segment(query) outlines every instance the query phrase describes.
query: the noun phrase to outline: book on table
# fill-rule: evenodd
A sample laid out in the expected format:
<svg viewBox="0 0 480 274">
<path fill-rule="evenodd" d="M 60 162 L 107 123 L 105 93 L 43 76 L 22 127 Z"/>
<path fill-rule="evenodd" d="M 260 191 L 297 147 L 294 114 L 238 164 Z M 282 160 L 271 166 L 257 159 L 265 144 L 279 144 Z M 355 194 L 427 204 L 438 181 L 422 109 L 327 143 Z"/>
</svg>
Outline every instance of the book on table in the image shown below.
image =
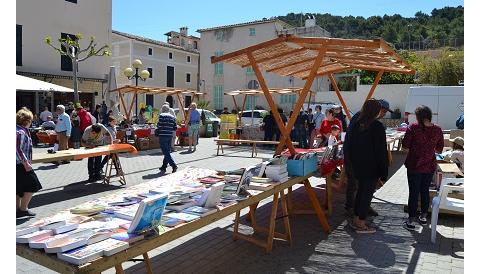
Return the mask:
<svg viewBox="0 0 480 274">
<path fill-rule="evenodd" d="M 136 213 L 128 230 L 128 233 L 140 233 L 148 230 L 155 229 L 160 225 L 160 222 L 167 203 L 168 198 L 168 194 L 158 194 L 160 195 L 148 198 L 141 201 L 138 208 Z"/>
<path fill-rule="evenodd" d="M 193 206 L 188 208 L 187 208 L 182 211 L 183 213 L 192 214 L 200 216 L 206 216 L 215 212 L 217 212 L 217 209 L 215 208 L 209 208 L 198 206 Z"/>
<path fill-rule="evenodd" d="M 199 215 L 187 213 L 181 212 L 178 213 L 176 212 L 172 213 L 168 213 L 170 214 L 166 215 L 167 217 L 179 219 L 188 222 L 193 221 L 199 219 L 200 217 Z"/>
<path fill-rule="evenodd" d="M 50 230 L 66 225 L 66 221 L 62 220 L 64 221 L 58 221 L 50 223 L 40 226 L 40 230 Z"/>
<path fill-rule="evenodd" d="M 170 227 L 174 227 L 180 224 L 185 223 L 185 222 L 186 221 L 175 218 L 172 218 L 167 216 L 163 216 L 161 221 L 161 225 L 163 226 Z"/>
<path fill-rule="evenodd" d="M 251 190 L 256 190 L 265 191 L 273 188 L 273 184 L 269 183 L 263 183 L 255 182 L 251 182 L 248 189 Z"/>
<path fill-rule="evenodd" d="M 59 234 L 74 230 L 78 228 L 79 226 L 79 224 L 77 223 L 69 223 L 64 225 L 63 225 L 52 229 L 52 230 L 54 234 Z"/>
<path fill-rule="evenodd" d="M 26 244 L 33 239 L 36 239 L 36 237 L 42 237 L 42 235 L 53 235 L 53 231 L 49 230 L 40 230 L 31 233 L 19 236 L 16 237 L 16 243 L 22 243 Z"/>
<path fill-rule="evenodd" d="M 87 245 L 89 239 L 95 232 L 90 229 L 86 229 L 75 233 L 71 234 L 65 237 L 61 237 L 61 238 L 50 241 L 47 242 L 44 251 L 47 253 L 56 253 L 63 252 L 77 248 L 81 246 Z"/>
<path fill-rule="evenodd" d="M 224 189 L 225 183 L 223 182 L 219 182 L 215 184 L 214 184 L 208 189 L 204 190 L 204 191 L 200 199 L 198 200 L 197 205 L 208 208 L 215 208 L 216 206 L 220 201 L 223 189 Z"/>
<path fill-rule="evenodd" d="M 16 231 L 16 235 L 17 237 L 28 234 L 38 231 L 39 231 L 39 227 L 35 226 L 29 226 L 31 227 L 26 227 L 17 229 Z"/>
<path fill-rule="evenodd" d="M 144 239 L 144 235 L 142 234 L 133 234 L 126 232 L 121 232 L 123 233 L 118 233 L 111 235 L 111 238 L 114 239 L 121 241 L 126 242 L 130 244 Z"/>
<path fill-rule="evenodd" d="M 107 239 L 97 243 L 78 248 L 67 252 L 61 253 L 57 253 L 58 258 L 76 265 L 81 265 L 98 258 L 102 256 L 110 256 L 115 254 L 128 248 L 129 244 L 125 242 L 113 239 Z"/>
</svg>

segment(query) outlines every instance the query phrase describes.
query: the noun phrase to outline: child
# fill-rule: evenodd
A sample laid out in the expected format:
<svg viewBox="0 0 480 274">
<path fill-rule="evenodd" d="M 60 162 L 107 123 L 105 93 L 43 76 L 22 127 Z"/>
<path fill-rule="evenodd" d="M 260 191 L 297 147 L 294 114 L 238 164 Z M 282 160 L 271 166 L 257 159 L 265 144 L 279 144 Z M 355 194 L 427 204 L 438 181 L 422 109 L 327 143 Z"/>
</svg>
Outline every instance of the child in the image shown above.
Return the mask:
<svg viewBox="0 0 480 274">
<path fill-rule="evenodd" d="M 80 127 L 80 122 L 78 119 L 74 119 L 72 120 L 73 126 L 71 130 L 71 134 L 70 138 L 74 149 L 76 149 L 80 148 L 80 141 L 82 137 L 82 135 Z"/>
<path fill-rule="evenodd" d="M 332 146 L 339 143 L 340 141 L 340 134 L 341 130 L 339 126 L 334 124 L 334 125 L 331 126 L 331 133 L 328 139 L 328 146 Z"/>
<path fill-rule="evenodd" d="M 457 164 L 462 172 L 464 172 L 464 139 L 461 137 L 457 137 L 449 140 L 452 142 L 452 150 L 444 153 L 444 160 L 453 162 Z"/>
</svg>

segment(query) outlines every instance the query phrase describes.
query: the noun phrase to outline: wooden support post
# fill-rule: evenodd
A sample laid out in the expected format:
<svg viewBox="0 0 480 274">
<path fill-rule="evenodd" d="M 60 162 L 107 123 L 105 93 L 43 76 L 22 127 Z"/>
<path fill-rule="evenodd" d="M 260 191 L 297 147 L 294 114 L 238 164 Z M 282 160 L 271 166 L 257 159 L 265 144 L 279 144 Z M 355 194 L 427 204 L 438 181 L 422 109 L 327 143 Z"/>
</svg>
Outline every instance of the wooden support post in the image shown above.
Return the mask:
<svg viewBox="0 0 480 274">
<path fill-rule="evenodd" d="M 278 127 L 283 137 L 282 137 L 284 141 L 281 147 L 283 150 L 283 146 L 286 143 L 291 154 L 291 155 L 295 155 L 295 150 L 293 144 L 285 127 L 279 113 L 277 108 L 274 102 L 271 94 L 268 88 L 261 72 L 251 52 L 247 52 L 247 55 L 258 80 L 259 84 L 261 87 L 265 97 L 271 109 L 273 116 Z M 279 146 L 280 148 L 280 143 Z"/>
<path fill-rule="evenodd" d="M 384 70 L 380 70 L 377 74 L 373 84 L 369 92 L 365 101 L 371 98 L 381 78 L 384 72 Z"/>
<path fill-rule="evenodd" d="M 312 85 L 313 81 L 316 77 L 318 68 L 319 68 L 323 61 L 324 56 L 326 51 L 326 47 L 322 47 L 319 51 L 308 77 L 304 86 L 301 92 L 298 100 L 295 106 L 293 111 L 292 116 L 288 122 L 285 134 L 281 134 L 283 135 L 280 140 L 280 144 L 276 147 L 275 155 L 279 155 L 282 150 L 286 140 L 289 136 L 288 135 L 291 131 L 298 116 L 299 112 Z M 290 151 L 291 155 L 295 154 L 295 150 Z"/>
<path fill-rule="evenodd" d="M 235 242 L 238 238 L 238 230 L 240 218 L 240 211 L 239 209 L 236 213 L 235 217 L 234 228 L 233 235 L 233 239 Z"/>
<path fill-rule="evenodd" d="M 181 107 L 181 110 L 183 114 L 184 120 L 186 120 L 186 114 L 185 107 L 182 102 L 181 98 L 180 97 L 178 92 L 177 94 L 177 98 L 179 102 L 180 106 L 178 107 Z"/>
<path fill-rule="evenodd" d="M 243 112 L 245 110 L 245 106 L 247 98 L 248 95 L 246 93 L 242 104 L 241 112 L 239 112 L 239 124 L 240 126 L 243 124 L 241 124 Z"/>
<path fill-rule="evenodd" d="M 116 274 L 124 274 L 124 272 L 123 268 L 121 264 L 116 264 L 118 265 L 115 265 Z"/>
<path fill-rule="evenodd" d="M 124 99 L 124 94 L 123 94 L 119 91 L 118 90 L 118 94 L 122 104 L 124 112 L 125 112 L 125 116 L 127 113 L 127 110 L 126 105 Z M 131 121 L 130 120 L 130 118 L 127 114 L 126 120 L 127 118 L 127 122 Z"/>
<path fill-rule="evenodd" d="M 351 115 L 349 110 L 341 94 L 337 84 L 333 76 L 334 75 L 330 73 L 329 72 L 328 77 L 330 80 L 341 103 L 344 109 L 349 120 L 351 120 Z M 343 129 L 344 131 L 347 129 Z"/>
<path fill-rule="evenodd" d="M 281 190 L 280 193 L 280 197 L 282 210 L 284 225 L 286 237 L 288 239 L 286 239 L 290 244 L 291 247 L 293 245 L 292 240 L 291 230 L 290 227 L 288 211 L 286 198 L 284 192 L 284 190 Z"/>
<path fill-rule="evenodd" d="M 305 187 L 307 193 L 311 201 L 312 205 L 324 231 L 327 233 L 331 232 L 330 231 L 330 227 L 328 223 L 327 219 L 320 205 L 313 189 L 310 184 L 309 180 L 307 178 L 303 183 Z"/>
<path fill-rule="evenodd" d="M 333 177 L 333 172 L 329 173 L 331 174 L 327 174 L 326 178 L 325 176 L 326 182 L 326 189 L 325 187 L 326 193 L 326 205 L 327 211 L 329 216 L 331 216 L 333 212 L 333 201 L 332 188 L 333 180 L 332 175 Z"/>
<path fill-rule="evenodd" d="M 143 254 L 144 261 L 146 268 L 148 274 L 153 274 L 152 266 L 151 263 L 150 259 L 148 255 L 148 253 L 143 253 Z"/>
<path fill-rule="evenodd" d="M 274 193 L 273 197 L 272 208 L 269 225 L 269 229 L 268 233 L 267 244 L 266 252 L 269 253 L 272 251 L 274 235 L 275 233 L 275 225 L 276 217 L 278 206 L 278 198 L 279 194 L 278 193 Z"/>
<path fill-rule="evenodd" d="M 132 101 L 130 107 L 128 111 L 128 117 L 130 117 L 132 110 L 136 100 L 135 99 L 137 95 L 137 90 L 135 90 L 135 93 L 132 99 Z"/>
</svg>

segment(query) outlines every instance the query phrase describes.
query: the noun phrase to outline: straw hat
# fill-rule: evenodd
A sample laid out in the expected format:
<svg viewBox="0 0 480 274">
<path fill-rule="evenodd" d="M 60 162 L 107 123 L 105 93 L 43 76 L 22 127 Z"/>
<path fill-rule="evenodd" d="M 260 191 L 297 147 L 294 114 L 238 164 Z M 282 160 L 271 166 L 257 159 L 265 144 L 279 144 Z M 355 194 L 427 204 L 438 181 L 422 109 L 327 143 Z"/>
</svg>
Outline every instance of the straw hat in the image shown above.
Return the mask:
<svg viewBox="0 0 480 274">
<path fill-rule="evenodd" d="M 463 147 L 464 147 L 464 139 L 461 137 L 456 137 L 453 139 L 449 139 L 450 142 L 454 143 Z"/>
</svg>

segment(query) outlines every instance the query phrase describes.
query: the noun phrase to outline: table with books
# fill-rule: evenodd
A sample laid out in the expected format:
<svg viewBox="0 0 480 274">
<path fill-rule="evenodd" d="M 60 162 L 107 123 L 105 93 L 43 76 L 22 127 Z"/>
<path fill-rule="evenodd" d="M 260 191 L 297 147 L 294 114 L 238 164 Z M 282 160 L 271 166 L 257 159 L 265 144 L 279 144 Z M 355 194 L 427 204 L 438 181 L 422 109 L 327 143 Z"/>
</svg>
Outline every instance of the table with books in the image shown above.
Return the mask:
<svg viewBox="0 0 480 274">
<path fill-rule="evenodd" d="M 32 155 L 32 163 L 46 163 L 58 161 L 63 161 L 80 160 L 85 158 L 108 155 L 111 156 L 107 165 L 106 175 L 103 182 L 109 184 L 112 178 L 119 177 L 121 184 L 125 185 L 126 182 L 118 153 L 124 153 L 137 154 L 137 150 L 134 146 L 127 144 L 113 144 L 91 148 L 82 147 L 78 149 L 72 149 L 57 151 L 54 153 L 37 153 Z M 113 168 L 116 168 L 116 173 L 112 174 Z"/>
<path fill-rule="evenodd" d="M 295 184 L 304 182 L 309 186 L 308 179 L 313 173 L 295 177 L 275 177 L 283 182 L 272 182 L 272 178 L 263 178 L 255 176 L 259 170 L 271 176 L 280 176 L 286 165 L 270 166 L 265 163 L 243 169 L 237 173 L 223 173 L 208 169 L 189 167 L 181 171 L 121 190 L 112 194 L 93 200 L 39 221 L 29 226 L 17 230 L 17 239 L 16 254 L 53 270 L 63 273 L 99 273 L 115 266 L 117 273 L 123 273 L 122 263 L 142 255 L 148 272 L 153 274 L 148 252 L 164 244 L 188 234 L 236 212 L 233 238 L 246 240 L 263 247 L 268 252 L 272 251 L 273 238 L 282 238 L 291 243 L 291 233 L 284 191 Z M 251 225 L 256 232 L 265 232 L 268 236 L 266 242 L 238 233 L 240 210 L 250 208 Z M 274 196 L 273 200 L 269 228 L 263 228 L 257 225 L 255 218 L 255 210 L 261 200 Z M 285 233 L 281 234 L 274 230 L 279 199 L 281 203 Z M 328 232 L 330 228 L 316 197 L 310 197 L 314 208 L 318 209 L 318 215 L 323 229 Z"/>
</svg>

